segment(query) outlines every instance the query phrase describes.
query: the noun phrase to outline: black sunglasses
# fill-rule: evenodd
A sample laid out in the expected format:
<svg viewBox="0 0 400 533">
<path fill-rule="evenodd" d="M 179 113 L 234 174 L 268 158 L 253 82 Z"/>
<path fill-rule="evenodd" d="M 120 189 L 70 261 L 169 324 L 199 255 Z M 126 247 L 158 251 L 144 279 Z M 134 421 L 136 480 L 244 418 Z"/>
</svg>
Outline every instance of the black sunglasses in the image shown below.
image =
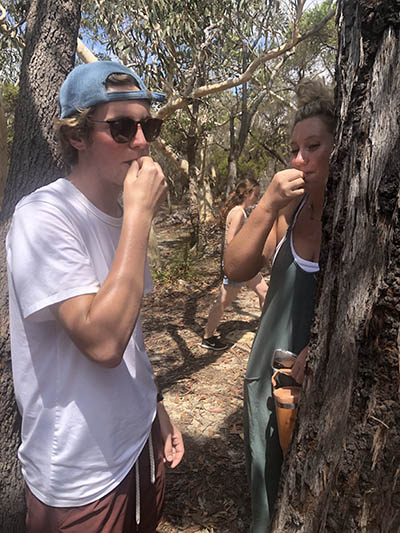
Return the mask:
<svg viewBox="0 0 400 533">
<path fill-rule="evenodd" d="M 103 121 L 91 119 L 92 122 L 99 123 L 104 123 L 108 124 L 112 138 L 117 143 L 121 144 L 131 142 L 137 132 L 138 125 L 140 125 L 147 142 L 152 142 L 159 136 L 163 122 L 163 120 L 158 118 L 151 118 L 151 117 L 138 121 L 132 119 L 127 117 L 116 119 Z"/>
</svg>

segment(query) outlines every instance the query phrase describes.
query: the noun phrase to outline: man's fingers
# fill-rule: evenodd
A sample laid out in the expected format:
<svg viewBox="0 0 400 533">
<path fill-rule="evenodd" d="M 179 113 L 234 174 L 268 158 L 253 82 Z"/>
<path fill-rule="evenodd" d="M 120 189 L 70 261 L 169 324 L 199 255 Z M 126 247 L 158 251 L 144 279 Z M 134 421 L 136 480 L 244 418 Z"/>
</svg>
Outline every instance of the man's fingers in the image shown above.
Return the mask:
<svg viewBox="0 0 400 533">
<path fill-rule="evenodd" d="M 130 164 L 130 166 L 128 170 L 127 175 L 128 176 L 132 179 L 136 180 L 138 175 L 139 169 L 139 165 L 136 159 Z"/>
<path fill-rule="evenodd" d="M 173 445 L 173 458 L 171 463 L 170 464 L 170 468 L 175 468 L 182 460 L 184 453 L 183 439 L 172 439 L 174 440 Z"/>
<path fill-rule="evenodd" d="M 182 435 L 178 431 L 178 433 L 169 434 L 166 438 L 164 444 L 164 462 L 168 462 L 171 468 L 175 468 L 181 461 L 184 454 L 184 447 Z"/>
<path fill-rule="evenodd" d="M 172 444 L 171 435 L 169 434 L 166 439 L 164 445 L 164 452 L 165 460 L 169 462 L 171 462 L 173 459 L 173 449 Z"/>
<path fill-rule="evenodd" d="M 183 457 L 183 453 L 176 453 L 173 460 L 172 461 L 169 466 L 171 467 L 169 468 L 174 468 L 179 465 Z"/>
</svg>

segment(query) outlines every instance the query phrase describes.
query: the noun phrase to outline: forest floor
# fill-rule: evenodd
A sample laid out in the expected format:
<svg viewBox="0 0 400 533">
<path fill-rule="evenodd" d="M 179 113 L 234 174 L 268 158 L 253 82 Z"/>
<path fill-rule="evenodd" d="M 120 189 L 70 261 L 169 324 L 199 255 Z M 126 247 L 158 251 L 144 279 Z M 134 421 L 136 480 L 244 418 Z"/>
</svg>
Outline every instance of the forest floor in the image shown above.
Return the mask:
<svg viewBox="0 0 400 533">
<path fill-rule="evenodd" d="M 167 491 L 164 518 L 158 529 L 159 533 L 194 532 L 210 533 L 246 532 L 249 526 L 250 504 L 244 462 L 242 410 L 243 403 L 242 384 L 248 357 L 260 314 L 257 297 L 251 290 L 242 289 L 232 307 L 227 310 L 218 330 L 222 337 L 229 342 L 229 348 L 221 352 L 208 351 L 199 346 L 210 307 L 215 300 L 220 286 L 220 232 L 216 225 L 211 225 L 207 232 L 208 240 L 205 256 L 194 265 L 184 261 L 184 243 L 188 235 L 189 223 L 177 223 L 173 216 L 161 216 L 157 222 L 157 237 L 165 271 L 175 264 L 175 276 L 185 262 L 186 279 L 165 277 L 162 281 L 155 280 L 155 290 L 145 300 L 142 314 L 146 346 L 160 387 L 163 391 L 166 408 L 184 435 L 185 455 L 181 464 L 175 469 L 169 469 L 167 473 Z"/>
</svg>

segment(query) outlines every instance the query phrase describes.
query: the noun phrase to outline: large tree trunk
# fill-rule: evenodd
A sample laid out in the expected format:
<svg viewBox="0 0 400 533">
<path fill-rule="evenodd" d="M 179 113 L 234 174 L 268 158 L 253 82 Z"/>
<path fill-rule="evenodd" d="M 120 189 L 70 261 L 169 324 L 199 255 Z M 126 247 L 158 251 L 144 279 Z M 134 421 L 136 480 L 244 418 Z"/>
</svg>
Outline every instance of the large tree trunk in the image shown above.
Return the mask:
<svg viewBox="0 0 400 533">
<path fill-rule="evenodd" d="M 14 143 L 1 218 L 0 236 L 1 246 L 0 253 L 1 261 L 0 278 L 1 282 L 0 305 L 0 346 L 1 350 L 0 367 L 0 415 L 1 419 L 0 450 L 1 455 L 0 466 L 0 530 L 9 533 L 20 533 L 24 531 L 24 504 L 20 471 L 17 459 L 17 448 L 19 444 L 19 419 L 16 408 L 11 375 L 8 321 L 7 279 L 5 263 L 4 240 L 9 224 L 9 219 L 18 200 L 24 195 L 52 180 L 60 174 L 60 162 L 56 155 L 53 132 L 53 121 L 57 113 L 57 94 L 62 82 L 73 66 L 80 18 L 80 0 L 49 0 L 45 2 L 38 0 L 32 0 L 27 20 L 26 33 L 26 45 L 23 56 L 20 79 L 20 90 L 16 110 Z"/>
<path fill-rule="evenodd" d="M 399 390 L 400 298 L 400 162 L 400 2 L 396 0 L 340 0 L 338 10 L 340 37 L 337 75 L 338 127 L 327 196 L 324 226 L 324 245 L 321 259 L 322 275 L 304 391 L 293 441 L 284 468 L 281 491 L 274 523 L 274 532 L 398 533 L 400 529 L 400 413 Z"/>
</svg>

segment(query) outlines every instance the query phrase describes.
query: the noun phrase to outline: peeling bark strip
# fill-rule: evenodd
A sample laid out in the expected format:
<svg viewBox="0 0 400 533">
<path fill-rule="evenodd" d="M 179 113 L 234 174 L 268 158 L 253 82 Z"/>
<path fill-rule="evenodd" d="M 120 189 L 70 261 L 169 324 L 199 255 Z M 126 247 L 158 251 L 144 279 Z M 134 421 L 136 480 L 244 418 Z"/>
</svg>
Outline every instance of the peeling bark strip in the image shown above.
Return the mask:
<svg viewBox="0 0 400 533">
<path fill-rule="evenodd" d="M 16 111 L 14 143 L 3 208 L 1 212 L 0 245 L 0 257 L 1 261 L 0 278 L 1 289 L 0 296 L 0 422 L 1 426 L 0 445 L 0 531 L 10 533 L 23 533 L 25 516 L 22 481 L 17 456 L 17 449 L 19 442 L 20 423 L 16 408 L 11 374 L 8 323 L 7 281 L 4 242 L 10 217 L 18 200 L 23 196 L 57 176 L 58 161 L 56 157 L 53 130 L 53 120 L 57 113 L 57 96 L 60 85 L 73 66 L 80 18 L 80 0 L 48 0 L 44 2 L 40 0 L 31 0 L 27 21 L 26 34 L 26 45 L 23 56 L 20 80 L 20 91 Z"/>
<path fill-rule="evenodd" d="M 341 0 L 337 9 L 340 34 L 337 76 L 338 126 L 327 195 L 324 225 L 324 243 L 321 261 L 322 272 L 305 387 L 293 443 L 285 467 L 274 525 L 274 532 L 397 533 L 400 529 L 400 403 L 399 399 L 400 271 L 400 0 Z"/>
</svg>

